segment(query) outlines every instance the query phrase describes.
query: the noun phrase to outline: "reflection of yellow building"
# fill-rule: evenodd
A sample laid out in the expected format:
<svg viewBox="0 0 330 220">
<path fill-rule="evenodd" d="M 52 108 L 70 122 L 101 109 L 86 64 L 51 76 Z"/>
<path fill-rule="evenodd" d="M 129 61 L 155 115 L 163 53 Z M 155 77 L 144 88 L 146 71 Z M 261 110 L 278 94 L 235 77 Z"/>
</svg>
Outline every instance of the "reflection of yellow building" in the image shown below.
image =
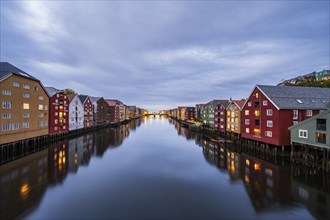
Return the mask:
<svg viewBox="0 0 330 220">
<path fill-rule="evenodd" d="M 241 110 L 245 102 L 246 101 L 241 101 L 231 100 L 231 101 L 226 110 L 226 131 L 232 132 L 238 134 L 242 133 L 241 132 Z"/>
</svg>

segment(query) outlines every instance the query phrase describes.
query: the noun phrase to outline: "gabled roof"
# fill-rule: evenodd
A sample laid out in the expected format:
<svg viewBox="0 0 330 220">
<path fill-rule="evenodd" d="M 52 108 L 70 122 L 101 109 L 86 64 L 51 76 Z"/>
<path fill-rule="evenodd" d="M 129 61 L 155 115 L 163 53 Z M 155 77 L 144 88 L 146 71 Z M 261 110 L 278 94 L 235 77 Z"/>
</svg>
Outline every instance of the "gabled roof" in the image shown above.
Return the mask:
<svg viewBox="0 0 330 220">
<path fill-rule="evenodd" d="M 104 99 L 107 101 L 113 101 L 117 103 L 118 104 L 122 104 L 124 103 L 119 100 L 113 99 Z"/>
<path fill-rule="evenodd" d="M 58 93 L 59 91 L 60 93 L 60 90 L 53 87 L 45 87 L 46 90 L 50 97 L 51 97 Z"/>
<path fill-rule="evenodd" d="M 18 68 L 7 62 L 0 62 L 0 81 L 4 80 L 4 79 L 13 74 L 16 75 L 33 80 L 39 82 L 41 81 L 37 79 L 31 75 Z"/>
<path fill-rule="evenodd" d="M 68 100 L 70 104 L 71 102 L 74 98 L 74 97 L 78 95 L 72 94 L 67 94 Z"/>
<path fill-rule="evenodd" d="M 315 118 L 318 118 L 328 114 L 330 114 L 330 108 L 326 108 L 328 109 L 324 111 L 305 120 L 297 124 L 295 124 L 288 128 L 290 130 L 291 130 L 302 125 L 307 123 L 313 120 L 315 120 Z"/>
<path fill-rule="evenodd" d="M 326 109 L 325 105 L 330 101 L 330 88 L 308 87 L 284 86 L 278 86 L 256 85 L 263 93 L 265 95 L 276 105 L 278 109 Z"/>
<path fill-rule="evenodd" d="M 80 95 L 78 96 L 82 103 L 83 103 L 87 100 L 88 96 L 86 95 Z"/>
<path fill-rule="evenodd" d="M 213 100 L 205 104 L 205 106 L 208 105 L 210 105 L 214 108 L 220 104 L 225 105 L 223 106 L 227 107 L 229 103 L 229 100 Z"/>
<path fill-rule="evenodd" d="M 102 98 L 103 97 L 90 97 L 90 99 L 92 103 L 96 103 L 98 100 Z"/>
</svg>

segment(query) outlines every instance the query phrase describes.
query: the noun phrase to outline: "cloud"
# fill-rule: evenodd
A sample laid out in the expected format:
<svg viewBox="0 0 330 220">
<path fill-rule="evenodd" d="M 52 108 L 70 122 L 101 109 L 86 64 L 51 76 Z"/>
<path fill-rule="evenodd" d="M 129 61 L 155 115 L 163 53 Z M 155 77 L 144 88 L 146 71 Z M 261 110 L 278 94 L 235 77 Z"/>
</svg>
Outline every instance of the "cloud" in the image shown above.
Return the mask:
<svg viewBox="0 0 330 220">
<path fill-rule="evenodd" d="M 257 1 L 239 2 L 134 2 L 100 1 L 96 2 L 54 1 L 24 1 L 22 2 L 1 2 L 1 58 L 25 70 L 41 80 L 46 85 L 65 88 L 69 87 L 81 93 L 119 99 L 131 105 L 146 106 L 152 110 L 158 110 L 178 105 L 205 102 L 215 98 L 245 98 L 251 91 L 255 84 L 277 84 L 280 80 L 311 72 L 329 68 L 329 37 L 329 2 L 288 2 L 278 1 L 265 3 Z"/>
</svg>

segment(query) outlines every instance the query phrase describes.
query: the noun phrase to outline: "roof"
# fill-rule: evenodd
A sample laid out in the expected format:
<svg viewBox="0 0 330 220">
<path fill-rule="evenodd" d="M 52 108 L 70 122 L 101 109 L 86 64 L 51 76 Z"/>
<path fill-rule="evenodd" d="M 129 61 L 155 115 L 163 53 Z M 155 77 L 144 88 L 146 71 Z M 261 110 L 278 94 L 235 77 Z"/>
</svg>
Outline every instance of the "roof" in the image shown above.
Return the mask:
<svg viewBox="0 0 330 220">
<path fill-rule="evenodd" d="M 60 90 L 53 87 L 45 87 L 45 88 L 47 92 L 50 96 L 51 97 L 58 93 L 59 91 L 60 93 Z"/>
<path fill-rule="evenodd" d="M 300 126 L 309 122 L 325 115 L 330 114 L 330 108 L 328 108 L 328 109 L 322 112 L 307 119 L 297 124 L 295 124 L 288 128 L 290 130 L 294 129 L 295 128 Z"/>
<path fill-rule="evenodd" d="M 113 101 L 117 103 L 118 104 L 122 104 L 124 103 L 120 101 L 115 99 L 104 99 L 107 101 Z"/>
<path fill-rule="evenodd" d="M 308 87 L 286 86 L 276 86 L 260 85 L 256 85 L 267 98 L 269 98 L 278 109 L 311 109 L 309 110 L 318 109 L 326 109 L 326 104 L 330 102 L 330 88 Z"/>
<path fill-rule="evenodd" d="M 87 95 L 80 95 L 78 96 L 81 102 L 84 103 L 88 97 Z"/>
<path fill-rule="evenodd" d="M 246 101 L 244 100 L 245 101 L 241 100 L 233 100 L 241 110 L 244 105 Z"/>
<path fill-rule="evenodd" d="M 103 97 L 90 97 L 91 102 L 94 103 L 98 101 L 98 100 L 102 98 Z"/>
<path fill-rule="evenodd" d="M 74 98 L 76 95 L 74 94 L 67 94 L 67 95 L 69 102 L 70 104 L 71 102 Z"/>
<path fill-rule="evenodd" d="M 0 62 L 0 81 L 1 81 L 5 78 L 11 74 L 13 74 L 26 78 L 36 81 L 40 82 L 41 81 L 37 79 L 31 75 L 18 68 L 7 62 Z"/>
<path fill-rule="evenodd" d="M 229 103 L 229 100 L 213 100 L 205 104 L 205 106 L 209 104 L 210 104 L 214 107 L 218 106 L 220 104 L 225 105 L 223 106 L 227 107 Z"/>
</svg>

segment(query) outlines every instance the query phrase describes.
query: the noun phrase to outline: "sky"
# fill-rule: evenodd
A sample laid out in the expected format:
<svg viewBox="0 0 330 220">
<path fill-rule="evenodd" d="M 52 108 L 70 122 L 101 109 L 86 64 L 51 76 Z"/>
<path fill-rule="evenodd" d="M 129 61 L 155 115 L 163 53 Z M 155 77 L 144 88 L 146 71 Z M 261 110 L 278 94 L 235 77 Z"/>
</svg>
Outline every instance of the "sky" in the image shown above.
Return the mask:
<svg viewBox="0 0 330 220">
<path fill-rule="evenodd" d="M 81 94 L 121 100 L 127 105 L 133 105 L 153 111 L 174 108 L 178 106 L 194 106 L 198 103 L 205 103 L 214 99 L 238 99 L 247 98 L 256 84 L 275 85 L 283 80 L 305 74 L 330 68 L 329 1 L 294 1 L 117 1 L 6 1 L 0 0 L 0 61 L 8 62 L 39 79 L 46 86 L 52 86 L 59 89 L 70 88 Z"/>
</svg>

